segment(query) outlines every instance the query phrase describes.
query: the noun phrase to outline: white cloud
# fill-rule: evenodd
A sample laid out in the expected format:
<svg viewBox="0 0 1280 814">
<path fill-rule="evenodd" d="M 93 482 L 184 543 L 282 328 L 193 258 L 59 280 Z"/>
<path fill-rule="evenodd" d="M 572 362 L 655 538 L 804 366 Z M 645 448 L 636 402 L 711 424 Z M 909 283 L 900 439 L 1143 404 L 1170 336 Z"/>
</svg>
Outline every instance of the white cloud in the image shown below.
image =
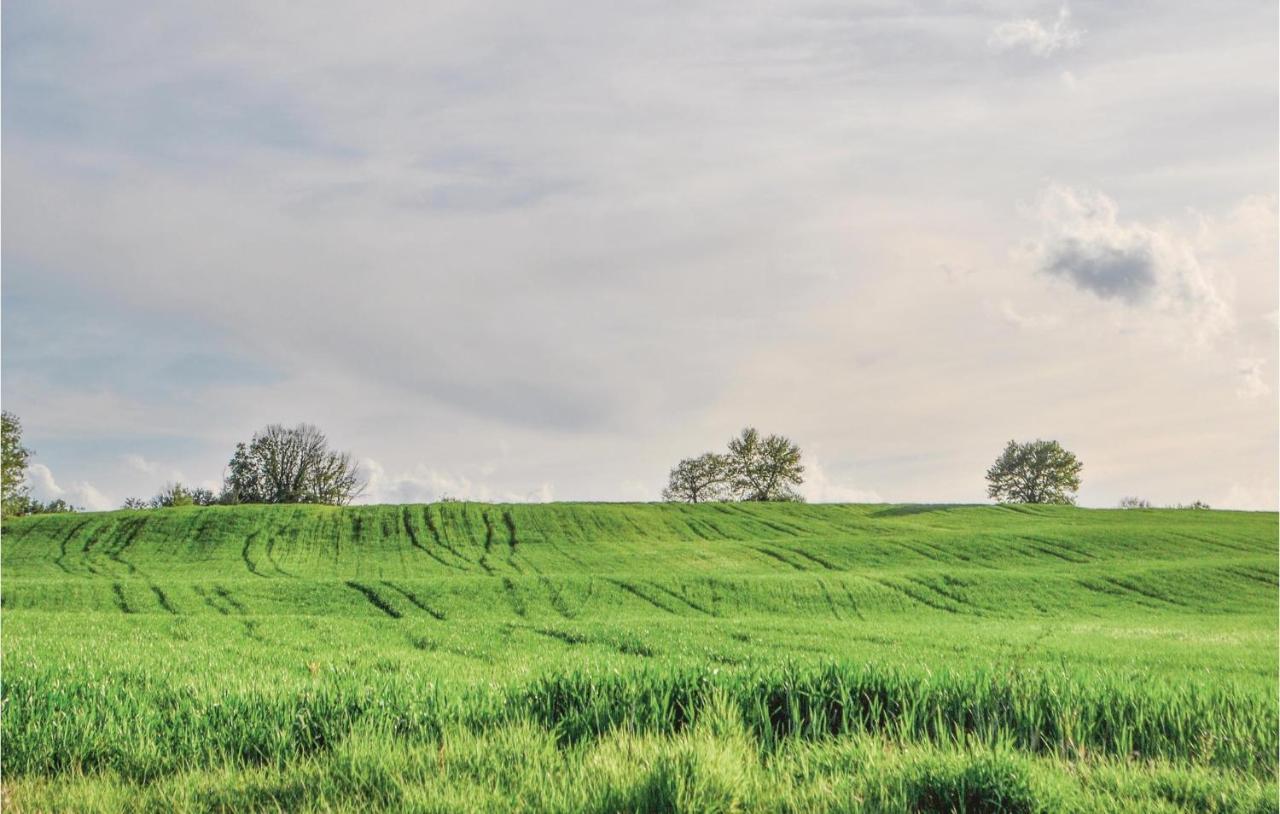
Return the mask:
<svg viewBox="0 0 1280 814">
<path fill-rule="evenodd" d="M 1276 511 L 1276 490 L 1273 484 L 1269 485 L 1264 483 L 1246 484 L 1233 483 L 1227 491 L 1215 499 L 1209 498 L 1211 507 L 1217 509 L 1250 510 L 1254 511 L 1265 510 Z M 1186 503 L 1199 498 L 1189 498 Z"/>
<path fill-rule="evenodd" d="M 43 502 L 61 499 L 74 506 L 92 511 L 102 511 L 116 508 L 109 499 L 90 483 L 82 481 L 69 483 L 65 486 L 58 485 L 49 467 L 43 464 L 36 463 L 29 466 L 27 476 L 33 497 Z"/>
<path fill-rule="evenodd" d="M 141 455 L 132 453 L 122 456 L 123 460 L 128 468 L 141 474 L 149 475 L 159 483 L 186 483 L 187 480 L 181 469 L 148 459 Z"/>
<path fill-rule="evenodd" d="M 1232 327 L 1231 311 L 1219 291 L 1213 273 L 1202 264 L 1191 241 L 1172 225 L 1121 222 L 1117 202 L 1101 192 L 1050 184 L 1042 193 L 1036 207 L 1044 235 L 1035 248 L 1039 270 L 1100 298 L 1173 316 L 1182 322 L 1185 335 L 1200 343 L 1220 334 Z"/>
<path fill-rule="evenodd" d="M 1084 31 L 1071 25 L 1069 8 L 1064 4 L 1060 9 L 1057 17 L 1049 28 L 1037 20 L 1029 18 L 1004 22 L 996 26 L 988 38 L 988 46 L 997 51 L 1024 49 L 1039 57 L 1047 57 L 1061 50 L 1069 50 L 1079 46 Z"/>
<path fill-rule="evenodd" d="M 1029 314 L 1020 312 L 1009 299 L 1001 299 L 998 310 L 1001 317 L 1011 324 L 1023 329 L 1041 330 L 1056 327 L 1061 324 L 1062 320 L 1059 316 L 1052 314 Z"/>
<path fill-rule="evenodd" d="M 1241 381 L 1236 394 L 1243 399 L 1255 399 L 1263 397 L 1271 393 L 1271 388 L 1265 379 L 1265 371 L 1266 359 L 1259 357 L 1239 359 L 1238 365 Z"/>
<path fill-rule="evenodd" d="M 390 474 L 380 462 L 366 458 L 360 463 L 368 483 L 357 502 L 371 504 L 396 503 L 426 503 L 448 498 L 489 502 L 549 502 L 553 500 L 553 486 L 545 481 L 526 491 L 495 490 L 487 484 L 459 474 L 442 472 L 420 464 L 406 471 Z"/>
<path fill-rule="evenodd" d="M 809 454 L 804 457 L 805 474 L 804 482 L 800 488 L 801 493 L 807 501 L 817 503 L 880 503 L 884 500 L 876 491 L 858 488 L 847 483 L 840 483 L 829 477 L 816 456 Z"/>
</svg>

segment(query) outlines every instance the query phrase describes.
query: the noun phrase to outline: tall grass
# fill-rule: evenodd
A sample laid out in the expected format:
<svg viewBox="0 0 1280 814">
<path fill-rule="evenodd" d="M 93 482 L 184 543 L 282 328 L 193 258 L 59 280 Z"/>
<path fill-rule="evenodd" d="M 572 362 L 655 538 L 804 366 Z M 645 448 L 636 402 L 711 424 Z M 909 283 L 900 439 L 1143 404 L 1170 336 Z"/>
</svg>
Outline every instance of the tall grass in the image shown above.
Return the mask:
<svg viewBox="0 0 1280 814">
<path fill-rule="evenodd" d="M 220 507 L 20 519 L 3 523 L 0 731 L 6 810 L 248 810 L 848 811 L 1263 810 L 1274 809 L 1278 739 L 1276 516 L 1213 512 L 1090 512 L 1070 508 L 445 504 L 401 507 Z"/>
<path fill-rule="evenodd" d="M 813 741 L 870 733 L 904 743 L 1005 746 L 1040 755 L 1179 761 L 1261 775 L 1273 771 L 1278 742 L 1276 701 L 1223 684 L 1145 684 L 1123 675 L 1075 675 L 1039 670 L 1014 673 L 990 670 L 935 672 L 872 664 L 833 664 L 820 668 L 779 667 L 741 672 L 643 669 L 620 673 L 563 672 L 522 685 L 450 688 L 370 675 L 281 691 L 242 685 L 211 692 L 146 673 L 115 672 L 93 677 L 17 676 L 6 682 L 5 771 L 19 776 L 110 769 L 135 780 L 226 764 L 284 766 L 297 759 L 327 750 L 361 728 L 376 727 L 416 744 L 457 726 L 476 731 L 527 723 L 554 734 L 558 743 L 572 744 L 618 731 L 669 736 L 686 730 L 718 698 L 766 750 L 793 739 Z"/>
</svg>

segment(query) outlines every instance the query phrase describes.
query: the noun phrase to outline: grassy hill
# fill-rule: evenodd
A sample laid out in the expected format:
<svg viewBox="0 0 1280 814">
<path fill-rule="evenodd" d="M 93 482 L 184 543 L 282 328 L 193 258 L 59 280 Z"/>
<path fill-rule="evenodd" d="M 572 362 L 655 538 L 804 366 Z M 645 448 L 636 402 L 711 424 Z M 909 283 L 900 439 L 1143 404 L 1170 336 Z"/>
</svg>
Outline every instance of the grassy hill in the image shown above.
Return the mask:
<svg viewBox="0 0 1280 814">
<path fill-rule="evenodd" d="M 1095 511 L 1061 507 L 449 503 L 374 507 L 213 507 L 20 518 L 3 523 L 4 782 L 19 809 L 127 810 L 139 800 L 158 809 L 277 808 L 424 810 L 507 809 L 516 798 L 529 810 L 893 810 L 897 809 L 1274 810 L 1277 709 L 1277 515 L 1163 510 Z"/>
</svg>

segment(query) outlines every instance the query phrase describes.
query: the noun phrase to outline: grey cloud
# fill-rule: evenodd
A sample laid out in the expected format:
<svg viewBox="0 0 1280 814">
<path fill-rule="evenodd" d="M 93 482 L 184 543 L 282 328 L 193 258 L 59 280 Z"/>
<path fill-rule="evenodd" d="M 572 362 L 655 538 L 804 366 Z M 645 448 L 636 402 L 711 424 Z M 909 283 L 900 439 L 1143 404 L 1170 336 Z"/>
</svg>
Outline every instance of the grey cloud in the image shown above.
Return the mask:
<svg viewBox="0 0 1280 814">
<path fill-rule="evenodd" d="M 1156 262 L 1150 247 L 1143 245 L 1125 246 L 1109 245 L 1100 241 L 1089 243 L 1076 238 L 1067 238 L 1047 247 L 1042 269 L 1045 273 L 1068 280 L 1075 285 L 1104 299 L 1113 299 L 1132 304 L 1137 304 L 1150 300 L 1157 284 Z"/>
<path fill-rule="evenodd" d="M 1038 209 L 1044 235 L 1037 248 L 1039 272 L 1067 282 L 1095 296 L 1167 315 L 1186 323 L 1186 335 L 1196 342 L 1205 342 L 1232 327 L 1233 315 L 1220 291 L 1216 275 L 1201 262 L 1195 247 L 1175 225 L 1120 221 L 1116 202 L 1104 193 L 1052 184 L 1041 194 Z"/>
</svg>

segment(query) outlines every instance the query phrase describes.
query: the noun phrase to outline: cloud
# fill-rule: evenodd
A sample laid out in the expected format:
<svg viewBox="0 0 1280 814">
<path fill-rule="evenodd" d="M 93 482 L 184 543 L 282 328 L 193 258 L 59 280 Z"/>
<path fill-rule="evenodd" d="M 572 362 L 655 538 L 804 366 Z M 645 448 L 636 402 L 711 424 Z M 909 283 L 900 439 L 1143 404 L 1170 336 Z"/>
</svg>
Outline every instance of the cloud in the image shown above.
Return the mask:
<svg viewBox="0 0 1280 814">
<path fill-rule="evenodd" d="M 551 502 L 554 490 L 550 483 L 544 482 L 525 492 L 495 489 L 483 482 L 478 482 L 466 476 L 439 471 L 420 464 L 407 471 L 391 474 L 376 460 L 366 458 L 361 463 L 368 484 L 357 502 L 369 504 L 434 502 L 446 498 L 487 502 L 527 502 L 534 503 Z"/>
<path fill-rule="evenodd" d="M 1194 205 L 1217 217 L 1275 173 L 1275 44 L 1261 37 L 1274 12 L 1255 2 L 1205 20 L 1195 4 L 1089 6 L 1087 48 L 1056 1 L 1035 12 L 991 12 L 972 5 L 924 4 L 907 15 L 873 5 L 801 0 L 724 10 L 701 4 L 594 4 L 567 15 L 553 5 L 394 6 L 372 16 L 351 5 L 321 4 L 305 18 L 276 4 L 219 5 L 69 2 L 11 4 L 4 17 L 4 399 L 28 421 L 32 444 L 61 478 L 99 484 L 114 498 L 151 494 L 170 473 L 141 471 L 120 459 L 131 452 L 195 478 L 217 478 L 234 444 L 268 421 L 315 421 L 340 447 L 377 460 L 385 470 L 370 499 L 453 494 L 526 497 L 547 482 L 572 499 L 654 498 L 672 461 L 747 420 L 823 444 L 828 459 L 867 467 L 836 478 L 872 477 L 879 492 L 925 499 L 982 499 L 971 456 L 916 453 L 1006 431 L 1007 412 L 955 426 L 992 392 L 1015 394 L 1030 433 L 1069 421 L 1108 429 L 1098 446 L 1129 451 L 1144 433 L 1106 423 L 1127 412 L 1167 416 L 1166 436 L 1187 440 L 1176 465 L 1150 465 L 1153 479 L 1194 468 L 1207 481 L 1275 470 L 1274 398 L 1236 400 L 1237 359 L 1265 356 L 1274 371 L 1274 325 L 1246 309 L 1275 309 L 1274 261 L 1191 246 L 1197 263 L 1225 275 L 1215 285 L 1250 340 L 1193 361 L 1141 336 L 1121 347 L 1098 314 L 1134 326 L 1182 329 L 1186 310 L 1168 293 L 1162 252 L 1153 250 L 1158 284 L 1137 305 L 1076 291 L 1077 281 L 1002 265 L 1005 248 L 1026 229 L 1008 205 L 1041 176 L 1104 180 L 1130 217 L 1150 222 Z M 1224 456 L 1201 428 L 1226 427 L 1254 443 Z M 937 293 L 920 278 L 943 264 L 955 271 Z M 995 23 L 1029 15 L 1040 23 L 1007 27 L 985 48 Z M 1256 230 L 1274 233 L 1274 207 L 1256 209 Z M 1060 330 L 1029 331 L 1047 313 L 1061 320 Z M 1068 418 L 1060 392 L 1075 387 Z M 1211 386 L 1228 398 L 1199 398 Z"/>
<path fill-rule="evenodd" d="M 1255 399 L 1263 397 L 1271 393 L 1271 388 L 1267 382 L 1265 376 L 1266 359 L 1259 357 L 1241 358 L 1238 363 L 1238 370 L 1241 380 L 1236 394 L 1243 399 Z"/>
<path fill-rule="evenodd" d="M 1061 318 L 1053 314 L 1028 314 L 1018 311 L 1009 299 L 1001 299 L 999 306 L 999 313 L 1007 322 L 1020 328 L 1038 330 L 1056 327 L 1062 322 Z"/>
<path fill-rule="evenodd" d="M 817 503 L 877 503 L 884 502 L 882 497 L 875 491 L 858 488 L 848 484 L 834 481 L 822 467 L 817 457 L 810 454 L 805 457 L 805 480 L 800 490 L 807 501 Z"/>
<path fill-rule="evenodd" d="M 70 483 L 64 487 L 57 483 L 51 471 L 46 465 L 37 463 L 29 466 L 27 474 L 32 496 L 38 500 L 45 502 L 57 499 L 61 499 L 74 506 L 92 511 L 102 511 L 115 508 L 111 501 L 90 483 L 82 481 Z"/>
<path fill-rule="evenodd" d="M 1171 226 L 1120 222 L 1117 203 L 1104 193 L 1051 184 L 1042 194 L 1036 208 L 1045 235 L 1035 248 L 1039 271 L 1102 299 L 1170 314 L 1189 322 L 1193 337 L 1202 341 L 1227 329 L 1231 323 L 1230 312 L 1209 270 L 1202 265 L 1192 244 Z"/>
<path fill-rule="evenodd" d="M 148 459 L 140 454 L 131 453 L 120 456 L 128 469 L 146 476 L 149 482 L 154 482 L 155 486 L 150 488 L 158 489 L 165 484 L 174 483 L 184 484 L 190 487 L 199 487 L 208 489 L 216 493 L 221 489 L 222 483 L 217 479 L 207 479 L 193 481 L 187 477 L 181 469 L 171 465 Z"/>
<path fill-rule="evenodd" d="M 1069 50 L 1079 46 L 1084 31 L 1071 26 L 1069 8 L 1065 5 L 1060 8 L 1058 16 L 1049 29 L 1039 21 L 1031 18 L 1004 22 L 994 28 L 988 38 L 988 47 L 1000 52 L 1023 49 L 1039 57 L 1047 57 L 1061 50 Z"/>
<path fill-rule="evenodd" d="M 1062 237 L 1048 252 L 1042 269 L 1047 273 L 1067 278 L 1081 288 L 1090 291 L 1104 299 L 1118 299 L 1133 305 L 1147 300 L 1156 288 L 1155 259 L 1149 245 L 1112 245 L 1105 242 L 1091 242 L 1074 237 Z"/>
</svg>

